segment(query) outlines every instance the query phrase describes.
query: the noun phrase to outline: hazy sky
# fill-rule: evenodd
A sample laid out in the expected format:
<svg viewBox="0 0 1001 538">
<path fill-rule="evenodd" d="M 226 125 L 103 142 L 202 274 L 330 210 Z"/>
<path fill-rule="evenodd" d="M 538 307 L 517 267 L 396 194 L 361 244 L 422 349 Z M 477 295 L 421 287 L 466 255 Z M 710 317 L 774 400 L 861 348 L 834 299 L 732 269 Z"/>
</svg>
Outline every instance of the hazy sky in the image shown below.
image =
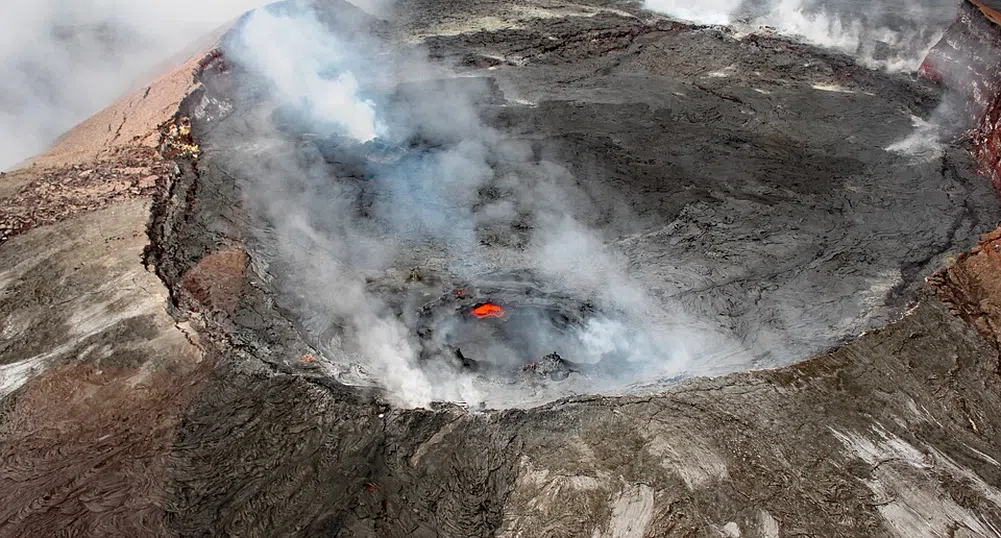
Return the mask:
<svg viewBox="0 0 1001 538">
<path fill-rule="evenodd" d="M 6 0 L 4 17 L 0 18 L 0 170 L 6 169 L 47 148 L 60 134 L 109 104 L 132 87 L 143 84 L 156 66 L 189 45 L 192 41 L 245 11 L 267 2 L 260 0 Z"/>
</svg>

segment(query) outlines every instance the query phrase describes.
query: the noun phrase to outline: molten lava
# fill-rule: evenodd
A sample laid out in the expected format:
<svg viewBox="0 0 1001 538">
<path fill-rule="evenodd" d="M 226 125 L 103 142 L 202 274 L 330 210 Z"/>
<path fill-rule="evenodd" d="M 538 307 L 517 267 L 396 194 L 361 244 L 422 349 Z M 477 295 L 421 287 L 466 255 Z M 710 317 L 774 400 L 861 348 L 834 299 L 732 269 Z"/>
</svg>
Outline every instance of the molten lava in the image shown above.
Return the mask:
<svg viewBox="0 0 1001 538">
<path fill-rule="evenodd" d="M 471 313 L 475 318 L 482 319 L 491 317 L 498 318 L 505 318 L 505 311 L 500 306 L 489 303 L 485 303 L 473 309 Z"/>
</svg>

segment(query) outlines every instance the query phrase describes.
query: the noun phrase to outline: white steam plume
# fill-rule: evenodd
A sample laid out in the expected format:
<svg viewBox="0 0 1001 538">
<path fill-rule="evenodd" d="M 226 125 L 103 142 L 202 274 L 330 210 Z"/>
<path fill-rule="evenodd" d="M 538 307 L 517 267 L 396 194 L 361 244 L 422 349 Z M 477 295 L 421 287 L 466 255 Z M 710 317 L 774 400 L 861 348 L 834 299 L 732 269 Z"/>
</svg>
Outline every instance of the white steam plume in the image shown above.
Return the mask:
<svg viewBox="0 0 1001 538">
<path fill-rule="evenodd" d="M 287 17 L 276 16 L 263 9 L 250 14 L 239 32 L 240 43 L 231 50 L 244 53 L 235 58 L 273 84 L 281 101 L 303 107 L 303 113 L 321 122 L 338 128 L 351 137 L 362 142 L 374 139 L 380 129 L 376 122 L 374 104 L 360 97 L 358 81 L 351 70 L 358 66 L 349 64 L 357 61 L 350 49 L 355 45 L 342 42 L 334 36 L 315 18 L 299 18 L 294 21 Z"/>
<path fill-rule="evenodd" d="M 628 269 L 601 234 L 583 224 L 579 216 L 593 214 L 570 174 L 555 163 L 537 160 L 526 143 L 508 139 L 481 121 L 475 103 L 492 91 L 484 81 L 437 74 L 442 69 L 414 55 L 387 54 L 370 38 L 330 33 L 309 9 L 263 9 L 248 17 L 225 49 L 226 56 L 255 77 L 271 103 L 239 114 L 250 128 L 224 152 L 227 163 L 252 182 L 245 192 L 251 206 L 262 212 L 273 227 L 262 242 L 275 250 L 254 256 L 275 279 L 288 307 L 318 342 L 330 372 L 345 382 L 376 382 L 387 388 L 399 405 L 424 405 L 433 400 L 484 401 L 491 405 L 523 405 L 551 398 L 563 390 L 622 390 L 622 383 L 692 373 L 690 358 L 733 347 L 732 340 L 692 331 L 697 325 L 682 312 L 654 299 L 630 277 Z M 422 344 L 415 334 L 414 320 L 405 313 L 417 305 L 395 305 L 380 285 L 404 287 L 402 273 L 415 266 L 426 266 L 439 275 L 476 284 L 502 271 L 524 272 L 540 280 L 540 286 L 594 301 L 602 313 L 581 327 L 580 344 L 595 355 L 615 351 L 625 354 L 624 376 L 585 386 L 565 383 L 538 399 L 530 387 L 512 386 L 447 367 L 441 360 L 421 361 Z M 291 109 L 309 139 L 326 138 L 361 152 L 378 150 L 378 144 L 403 145 L 413 137 L 431 140 L 430 146 L 418 145 L 382 173 L 363 181 L 342 176 L 277 130 L 273 122 L 275 112 Z M 484 246 L 477 235 L 485 226 L 503 230 L 509 237 L 519 221 L 532 224 L 525 246 Z M 488 186 L 502 194 L 479 206 L 481 188 Z M 547 344 L 559 340 L 540 327 L 533 341 Z M 358 204 L 366 202 L 357 189 L 369 192 L 365 218 L 358 215 Z M 710 359 L 708 368 L 726 367 Z"/>
<path fill-rule="evenodd" d="M 882 68 L 892 71 L 914 71 L 931 46 L 939 39 L 944 28 L 955 16 L 956 2 L 949 0 L 907 0 L 903 2 L 884 0 L 870 1 L 798 0 L 715 0 L 699 3 L 669 0 L 646 0 L 645 7 L 674 17 L 702 24 L 719 25 L 734 24 L 741 28 L 748 26 L 753 30 L 766 26 L 794 39 L 852 55 L 868 66 Z"/>
<path fill-rule="evenodd" d="M 683 0 L 646 0 L 645 4 L 648 9 L 664 13 L 682 20 L 711 25 L 726 25 L 732 22 L 731 17 L 741 3 L 739 0 L 708 0 L 701 2 L 694 2 Z"/>
</svg>

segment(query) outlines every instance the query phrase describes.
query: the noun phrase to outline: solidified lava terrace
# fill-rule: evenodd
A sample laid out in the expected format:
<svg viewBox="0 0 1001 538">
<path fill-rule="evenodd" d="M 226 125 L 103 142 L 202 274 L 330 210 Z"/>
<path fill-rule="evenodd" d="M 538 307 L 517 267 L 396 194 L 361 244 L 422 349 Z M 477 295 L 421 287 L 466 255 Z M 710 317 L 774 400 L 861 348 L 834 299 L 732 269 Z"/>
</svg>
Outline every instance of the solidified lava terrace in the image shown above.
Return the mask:
<svg viewBox="0 0 1001 538">
<path fill-rule="evenodd" d="M 203 88 L 182 105 L 198 153 L 155 217 L 151 260 L 176 293 L 192 295 L 181 278 L 203 255 L 224 245 L 245 250 L 254 284 L 227 313 L 209 316 L 215 331 L 286 365 L 295 354 L 308 354 L 311 372 L 346 385 L 379 387 L 403 406 L 446 400 L 487 407 L 527 406 L 573 394 L 650 392 L 678 379 L 787 365 L 899 317 L 912 303 L 925 277 L 996 224 L 1001 213 L 990 183 L 976 176 L 969 153 L 944 135 L 915 130 L 940 102 L 941 89 L 926 81 L 861 67 L 845 56 L 766 35 L 738 38 L 722 27 L 686 26 L 649 14 L 633 17 L 602 9 L 552 28 L 541 17 L 504 36 L 475 31 L 423 36 L 432 58 L 392 38 L 389 25 L 342 3 L 324 2 L 309 6 L 279 4 L 243 17 L 198 75 Z M 473 316 L 472 307 L 495 303 L 505 315 Z M 544 357 L 555 366 L 537 370 Z"/>
</svg>

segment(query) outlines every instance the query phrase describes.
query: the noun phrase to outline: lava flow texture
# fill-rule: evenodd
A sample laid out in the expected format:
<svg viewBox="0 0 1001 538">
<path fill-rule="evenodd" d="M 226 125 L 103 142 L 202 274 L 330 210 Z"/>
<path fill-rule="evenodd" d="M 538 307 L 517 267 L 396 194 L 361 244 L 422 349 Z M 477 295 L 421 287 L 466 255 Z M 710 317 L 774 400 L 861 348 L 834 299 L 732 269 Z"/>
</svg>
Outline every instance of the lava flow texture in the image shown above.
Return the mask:
<svg viewBox="0 0 1001 538">
<path fill-rule="evenodd" d="M 471 314 L 478 319 L 493 318 L 499 318 L 503 319 L 506 315 L 504 310 L 500 306 L 489 303 L 485 303 L 471 310 Z"/>
</svg>

